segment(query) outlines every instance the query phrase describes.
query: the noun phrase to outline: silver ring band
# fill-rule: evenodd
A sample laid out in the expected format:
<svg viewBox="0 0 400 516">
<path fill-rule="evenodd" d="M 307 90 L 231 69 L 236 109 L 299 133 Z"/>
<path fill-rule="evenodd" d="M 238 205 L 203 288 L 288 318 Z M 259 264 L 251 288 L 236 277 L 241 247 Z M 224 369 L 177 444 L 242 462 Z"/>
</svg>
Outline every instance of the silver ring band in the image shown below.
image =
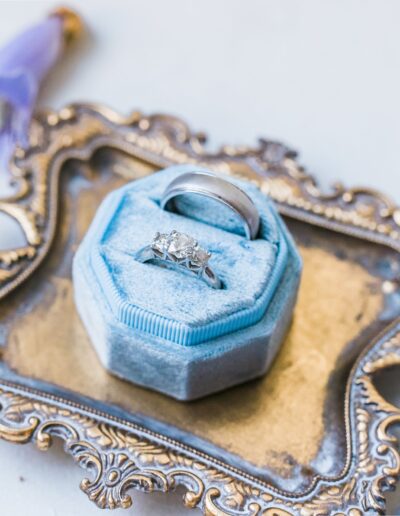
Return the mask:
<svg viewBox="0 0 400 516">
<path fill-rule="evenodd" d="M 208 264 L 211 254 L 200 247 L 197 241 L 188 235 L 174 230 L 168 234 L 156 234 L 151 244 L 144 247 L 136 254 L 136 259 L 142 263 L 153 261 L 167 267 L 193 274 L 205 282 L 209 286 L 215 289 L 220 289 L 222 285 L 221 281 Z"/>
<path fill-rule="evenodd" d="M 237 186 L 226 180 L 211 173 L 197 172 L 190 172 L 177 176 L 167 187 L 161 200 L 161 207 L 166 210 L 169 204 L 175 197 L 186 194 L 196 194 L 214 199 L 230 208 L 243 222 L 247 238 L 251 240 L 256 238 L 259 230 L 260 220 L 259 214 L 257 209 L 253 202 L 247 194 Z"/>
</svg>

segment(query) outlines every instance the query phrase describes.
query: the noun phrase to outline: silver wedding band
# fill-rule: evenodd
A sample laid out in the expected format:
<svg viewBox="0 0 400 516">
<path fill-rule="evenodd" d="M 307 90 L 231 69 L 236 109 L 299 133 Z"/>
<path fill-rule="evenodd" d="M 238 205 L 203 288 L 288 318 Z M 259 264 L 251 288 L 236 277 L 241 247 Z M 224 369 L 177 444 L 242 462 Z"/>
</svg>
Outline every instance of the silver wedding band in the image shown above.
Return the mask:
<svg viewBox="0 0 400 516">
<path fill-rule="evenodd" d="M 213 199 L 223 204 L 232 210 L 242 220 L 244 227 L 246 236 L 250 241 L 256 238 L 259 230 L 260 220 L 259 214 L 257 209 L 253 202 L 247 194 L 237 186 L 226 180 L 211 173 L 197 172 L 190 172 L 177 176 L 167 187 L 161 200 L 161 207 L 164 209 L 172 208 L 173 199 L 179 196 L 187 194 L 195 194 Z"/>
</svg>

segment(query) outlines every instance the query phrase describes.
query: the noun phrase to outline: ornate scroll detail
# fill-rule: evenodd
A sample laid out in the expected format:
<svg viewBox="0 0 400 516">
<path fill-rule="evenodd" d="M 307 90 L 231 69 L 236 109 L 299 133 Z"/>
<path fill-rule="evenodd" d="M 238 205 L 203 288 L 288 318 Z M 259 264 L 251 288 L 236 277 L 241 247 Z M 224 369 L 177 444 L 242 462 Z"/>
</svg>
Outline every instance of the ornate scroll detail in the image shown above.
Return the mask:
<svg viewBox="0 0 400 516">
<path fill-rule="evenodd" d="M 134 488 L 149 492 L 156 490 L 168 492 L 180 485 L 185 487 L 184 503 L 188 507 L 200 507 L 205 514 L 219 516 L 227 515 L 312 516 L 362 516 L 366 514 L 383 514 L 385 507 L 384 492 L 393 487 L 400 474 L 400 457 L 395 439 L 390 433 L 390 426 L 400 422 L 400 410 L 383 400 L 373 384 L 373 374 L 386 367 L 400 363 L 400 328 L 393 328 L 387 337 L 371 346 L 358 363 L 349 382 L 350 388 L 347 395 L 347 417 L 348 460 L 342 475 L 337 478 L 316 477 L 309 491 L 301 494 L 281 491 L 268 484 L 195 450 L 146 429 L 58 398 L 40 393 L 40 401 L 35 392 L 3 382 L 0 391 L 0 437 L 15 443 L 34 442 L 41 450 L 48 450 L 55 436 L 63 439 L 66 452 L 91 475 L 81 482 L 81 489 L 101 508 L 129 507 L 132 502 L 130 490 Z"/>
<path fill-rule="evenodd" d="M 81 488 L 100 508 L 128 507 L 131 503 L 130 489 L 171 491 L 180 484 L 186 488 L 184 503 L 189 507 L 200 507 L 206 515 L 329 516 L 361 516 L 365 514 L 383 514 L 385 506 L 385 491 L 392 488 L 400 473 L 400 459 L 395 440 L 389 431 L 392 425 L 400 422 L 400 410 L 382 398 L 373 383 L 375 372 L 400 363 L 400 327 L 393 327 L 359 358 L 350 377 L 346 396 L 347 464 L 338 478 L 316 477 L 307 492 L 285 492 L 203 453 L 144 428 L 45 393 L 0 381 L 0 437 L 15 443 L 33 442 L 43 450 L 49 449 L 53 436 L 63 439 L 66 451 L 89 475 L 81 482 Z M 217 171 L 245 178 L 259 185 L 262 190 L 276 200 L 282 213 L 326 227 L 385 244 L 400 251 L 400 210 L 384 196 L 366 189 L 347 189 L 337 184 L 330 194 L 322 194 L 313 178 L 307 174 L 297 162 L 295 153 L 278 143 L 261 140 L 257 147 L 225 147 L 213 154 L 206 151 L 203 136 L 194 134 L 183 122 L 172 117 L 157 115 L 148 117 L 135 112 L 126 119 L 105 108 L 87 105 L 74 105 L 55 113 L 43 113 L 33 122 L 29 150 L 17 149 L 11 167 L 15 188 L 14 195 L 0 201 L 0 210 L 16 220 L 25 235 L 26 244 L 18 249 L 0 251 L 0 298 L 4 297 L 32 274 L 48 253 L 55 235 L 58 206 L 58 182 L 61 166 L 68 159 L 88 160 L 96 149 L 107 146 L 120 150 L 157 168 L 175 163 L 191 162 L 204 165 Z"/>
<path fill-rule="evenodd" d="M 100 147 L 111 147 L 121 150 L 150 164 L 156 168 L 178 163 L 194 163 L 206 166 L 218 172 L 234 175 L 256 183 L 262 190 L 276 201 L 281 212 L 289 216 L 386 244 L 400 250 L 400 209 L 385 196 L 373 190 L 357 188 L 347 189 L 337 183 L 331 193 L 326 194 L 321 191 L 312 176 L 306 173 L 297 160 L 296 153 L 279 143 L 261 139 L 256 147 L 236 147 L 226 146 L 216 153 L 206 152 L 204 135 L 193 133 L 185 123 L 171 116 L 156 115 L 146 116 L 136 112 L 125 118 L 104 107 L 80 104 L 64 108 L 58 113 L 51 112 L 39 114 L 32 124 L 29 149 L 17 148 L 11 165 L 12 178 L 16 186 L 15 194 L 6 199 L 0 199 L 0 210 L 13 217 L 20 226 L 26 238 L 26 245 L 19 249 L 0 251 L 0 298 L 5 296 L 28 277 L 39 265 L 47 253 L 54 237 L 58 207 L 58 179 L 62 163 L 71 158 L 86 160 Z"/>
<path fill-rule="evenodd" d="M 203 506 L 208 514 L 229 514 L 217 506 L 222 494 L 220 485 L 225 485 L 224 503 L 243 514 L 255 513 L 261 506 L 250 499 L 260 495 L 260 490 L 234 479 L 222 471 L 211 467 L 203 460 L 193 457 L 193 452 L 189 454 L 175 449 L 172 442 L 160 444 L 157 440 L 142 435 L 144 431 L 140 429 L 129 431 L 107 423 L 102 423 L 94 416 L 84 415 L 56 402 L 39 402 L 27 395 L 15 393 L 9 385 L 0 392 L 0 401 L 2 408 L 0 427 L 0 437 L 13 442 L 24 442 L 33 441 L 42 450 L 47 450 L 51 445 L 53 435 L 62 438 L 65 443 L 65 449 L 79 465 L 91 472 L 91 478 L 85 478 L 81 483 L 81 489 L 101 508 L 128 508 L 132 502 L 128 491 L 133 488 L 150 492 L 154 490 L 169 491 L 180 485 L 184 485 L 187 490 L 183 500 L 187 507 Z"/>
</svg>

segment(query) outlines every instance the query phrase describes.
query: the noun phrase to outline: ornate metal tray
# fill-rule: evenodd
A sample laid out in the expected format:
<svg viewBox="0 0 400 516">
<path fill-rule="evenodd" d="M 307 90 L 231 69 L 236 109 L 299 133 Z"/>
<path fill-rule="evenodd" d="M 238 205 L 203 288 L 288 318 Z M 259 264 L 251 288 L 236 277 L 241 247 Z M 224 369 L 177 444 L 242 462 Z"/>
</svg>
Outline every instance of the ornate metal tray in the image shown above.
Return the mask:
<svg viewBox="0 0 400 516">
<path fill-rule="evenodd" d="M 42 113 L 33 121 L 30 149 L 16 151 L 12 167 L 17 190 L 13 197 L 0 200 L 0 209 L 20 224 L 27 244 L 17 249 L 0 251 L 0 340 L 1 348 L 0 385 L 0 437 L 16 443 L 33 443 L 46 450 L 55 436 L 64 439 L 66 452 L 88 472 L 80 487 L 101 508 L 129 507 L 131 488 L 169 491 L 182 484 L 186 489 L 184 503 L 211 515 L 235 514 L 298 515 L 358 515 L 384 513 L 385 491 L 394 485 L 400 471 L 400 459 L 390 427 L 400 421 L 400 410 L 383 397 L 377 379 L 382 370 L 400 364 L 400 297 L 399 292 L 400 210 L 381 194 L 365 189 L 345 189 L 338 184 L 330 194 L 322 194 L 315 182 L 297 162 L 295 153 L 278 143 L 261 140 L 256 147 L 225 147 L 215 153 L 206 152 L 203 135 L 194 134 L 183 122 L 170 116 L 133 114 L 126 118 L 100 106 L 74 105 L 57 112 Z M 72 299 L 71 260 L 100 200 L 112 188 L 165 166 L 182 162 L 200 163 L 215 170 L 244 177 L 254 182 L 276 201 L 296 239 L 304 260 L 304 274 L 293 324 L 281 352 L 268 377 L 192 403 L 184 404 L 113 378 L 102 369 L 77 316 Z"/>
</svg>

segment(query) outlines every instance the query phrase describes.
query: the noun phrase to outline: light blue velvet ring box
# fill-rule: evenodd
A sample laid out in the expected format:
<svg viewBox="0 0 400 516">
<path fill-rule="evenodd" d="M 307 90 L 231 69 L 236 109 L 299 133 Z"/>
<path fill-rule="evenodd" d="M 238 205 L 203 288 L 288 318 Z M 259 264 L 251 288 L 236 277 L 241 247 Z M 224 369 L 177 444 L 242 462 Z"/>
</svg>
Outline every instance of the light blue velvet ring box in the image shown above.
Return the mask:
<svg viewBox="0 0 400 516">
<path fill-rule="evenodd" d="M 199 196 L 180 197 L 179 213 L 161 210 L 160 201 L 167 184 L 178 175 L 188 171 L 202 170 L 190 165 L 172 167 L 144 179 L 133 182 L 109 194 L 101 205 L 74 259 L 73 272 L 76 306 L 101 361 L 110 372 L 127 380 L 183 400 L 195 399 L 259 376 L 266 372 L 277 352 L 290 322 L 301 273 L 301 261 L 291 237 L 270 200 L 253 185 L 229 178 L 251 197 L 260 214 L 261 223 L 258 238 L 251 241 L 246 239 L 240 221 L 223 205 Z M 138 251 L 151 242 L 156 232 L 168 233 L 174 229 L 192 236 L 212 254 L 209 264 L 223 282 L 223 288 L 216 291 L 194 276 L 149 262 L 142 263 L 136 259 Z"/>
</svg>

